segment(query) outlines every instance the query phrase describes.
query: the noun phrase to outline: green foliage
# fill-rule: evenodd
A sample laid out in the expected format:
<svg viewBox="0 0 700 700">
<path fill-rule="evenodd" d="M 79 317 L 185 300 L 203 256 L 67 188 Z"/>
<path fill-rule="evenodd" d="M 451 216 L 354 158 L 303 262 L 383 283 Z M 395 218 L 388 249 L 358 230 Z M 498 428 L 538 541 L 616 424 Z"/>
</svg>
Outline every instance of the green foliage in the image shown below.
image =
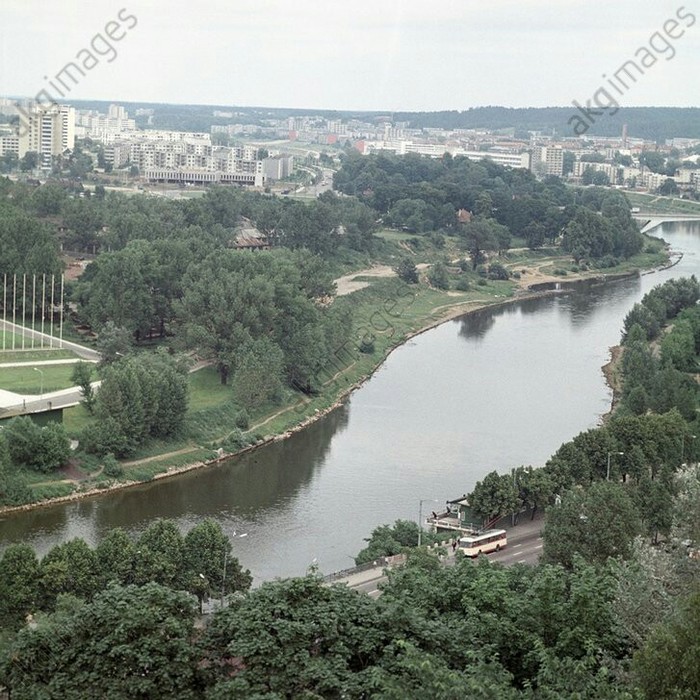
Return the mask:
<svg viewBox="0 0 700 700">
<path fill-rule="evenodd" d="M 71 378 L 75 385 L 80 387 L 83 398 L 83 403 L 88 411 L 92 414 L 94 410 L 95 396 L 91 383 L 92 375 L 92 365 L 82 361 L 75 364 Z"/>
<path fill-rule="evenodd" d="M 95 404 L 96 423 L 87 427 L 80 441 L 86 451 L 101 454 L 112 453 L 118 456 L 123 456 L 131 453 L 149 437 L 160 438 L 175 435 L 182 429 L 187 409 L 188 395 L 187 370 L 184 363 L 162 351 L 125 358 L 106 367 L 103 373 L 103 379 Z"/>
<path fill-rule="evenodd" d="M 10 460 L 16 465 L 47 473 L 57 469 L 67 462 L 70 456 L 70 441 L 62 424 L 56 423 L 51 423 L 42 428 L 28 417 L 21 416 L 11 420 L 4 431 L 4 436 Z"/>
<path fill-rule="evenodd" d="M 681 602 L 672 618 L 661 625 L 648 637 L 643 648 L 634 656 L 633 671 L 648 700 L 659 698 L 672 698 L 676 700 L 690 700 L 700 696 L 700 593 L 696 592 Z"/>
<path fill-rule="evenodd" d="M 512 476 L 508 474 L 499 475 L 496 471 L 492 471 L 476 484 L 468 498 L 470 506 L 474 512 L 481 518 L 484 523 L 488 523 L 503 515 L 509 514 L 515 511 L 518 505 L 518 492 Z"/>
<path fill-rule="evenodd" d="M 675 318 L 682 310 L 693 307 L 700 298 L 700 285 L 695 277 L 691 276 L 690 278 L 673 279 L 655 287 L 643 297 L 641 302 L 635 305 L 625 318 L 624 325 L 623 343 L 626 343 L 632 328 L 635 324 L 640 326 L 646 334 L 647 339 L 651 340 L 657 336 L 660 330 L 668 320 Z"/>
<path fill-rule="evenodd" d="M 360 595 L 344 586 L 323 586 L 314 576 L 266 583 L 215 617 L 207 627 L 202 644 L 206 657 L 216 663 L 208 664 L 205 683 L 211 690 L 208 698 L 294 697 L 360 697 L 373 688 L 366 669 L 379 658 L 385 639 L 378 608 L 369 597 Z M 225 666 L 215 661 L 222 658 L 237 659 L 237 672 L 232 675 Z"/>
<path fill-rule="evenodd" d="M 396 272 L 400 280 L 409 284 L 417 284 L 419 280 L 418 272 L 415 264 L 409 257 L 403 257 L 396 268 Z"/>
<path fill-rule="evenodd" d="M 432 265 L 428 273 L 428 281 L 434 288 L 445 290 L 449 289 L 449 276 L 445 265 L 441 262 L 438 262 Z"/>
<path fill-rule="evenodd" d="M 510 274 L 506 268 L 500 263 L 495 262 L 488 265 L 488 278 L 495 280 L 509 280 Z"/>
<path fill-rule="evenodd" d="M 0 559 L 0 619 L 12 627 L 17 626 L 24 621 L 25 616 L 34 610 L 38 601 L 39 564 L 34 550 L 26 544 L 14 544 L 6 548 Z"/>
<path fill-rule="evenodd" d="M 279 399 L 282 391 L 282 382 L 284 362 L 283 350 L 266 336 L 258 339 L 245 342 L 240 349 L 236 362 L 236 367 L 233 380 L 233 393 L 236 400 L 248 410 L 254 410 L 274 399 Z M 248 425 L 242 426 L 237 423 L 238 427 L 246 429 Z"/>
<path fill-rule="evenodd" d="M 247 412 L 244 408 L 237 413 L 235 422 L 237 427 L 241 430 L 247 430 L 250 424 L 250 420 Z"/>
<path fill-rule="evenodd" d="M 45 610 L 52 610 L 56 603 L 57 596 L 67 593 L 86 599 L 90 599 L 99 588 L 99 574 L 96 555 L 82 539 L 76 538 L 53 548 L 40 562 L 39 571 L 39 593 L 41 608 Z"/>
<path fill-rule="evenodd" d="M 113 454 L 109 453 L 104 456 L 102 461 L 103 465 L 103 473 L 110 478 L 120 478 L 124 476 L 124 470 L 123 468 L 116 459 Z"/>
<path fill-rule="evenodd" d="M 359 552 L 355 559 L 357 566 L 386 556 L 390 556 L 401 553 L 404 549 L 417 546 L 419 530 L 418 526 L 414 521 L 397 520 L 393 526 L 385 525 L 379 526 L 372 531 L 370 538 L 366 539 L 368 545 Z M 423 542 L 428 543 L 433 539 L 430 533 L 423 533 Z"/>
<path fill-rule="evenodd" d="M 636 508 L 624 485 L 605 481 L 594 482 L 586 491 L 575 489 L 562 496 L 561 504 L 549 510 L 543 533 L 543 557 L 545 561 L 572 567 L 577 556 L 581 556 L 585 561 L 603 564 L 611 557 L 629 557 L 634 537 L 641 533 L 641 525 Z"/>
<path fill-rule="evenodd" d="M 87 696 L 113 698 L 161 698 L 176 697 L 184 700 L 202 697 L 197 691 L 196 651 L 190 640 L 193 630 L 194 611 L 187 595 L 153 584 L 142 587 L 113 587 L 97 595 L 91 603 L 73 605 L 41 620 L 36 627 L 23 629 L 14 641 L 3 674 L 3 681 L 17 700 L 28 700 L 43 697 L 78 699 Z"/>
</svg>

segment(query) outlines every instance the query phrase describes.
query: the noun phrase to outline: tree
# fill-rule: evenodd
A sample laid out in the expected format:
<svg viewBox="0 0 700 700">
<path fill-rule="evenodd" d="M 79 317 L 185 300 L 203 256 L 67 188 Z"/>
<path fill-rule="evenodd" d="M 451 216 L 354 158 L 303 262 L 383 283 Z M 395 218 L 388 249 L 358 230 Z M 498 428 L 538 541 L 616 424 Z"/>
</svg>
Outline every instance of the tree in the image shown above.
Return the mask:
<svg viewBox="0 0 700 700">
<path fill-rule="evenodd" d="M 441 262 L 437 262 L 432 265 L 428 273 L 428 279 L 431 285 L 432 286 L 438 289 L 445 290 L 449 289 L 449 276 L 445 265 Z"/>
<path fill-rule="evenodd" d="M 633 672 L 643 690 L 645 697 L 650 700 L 658 698 L 673 698 L 677 700 L 690 700 L 700 696 L 700 593 L 696 592 L 681 601 L 673 617 L 653 631 L 642 648 L 635 654 L 633 662 Z"/>
<path fill-rule="evenodd" d="M 85 599 L 90 599 L 99 588 L 99 573 L 97 567 L 97 559 L 93 550 L 80 537 L 53 547 L 41 561 L 39 569 L 39 589 L 42 609 L 52 609 L 59 594 L 67 593 Z"/>
<path fill-rule="evenodd" d="M 543 557 L 545 561 L 571 567 L 577 554 L 586 561 L 604 564 L 609 557 L 625 557 L 629 555 L 634 537 L 642 531 L 637 511 L 623 484 L 598 480 L 585 490 L 575 489 L 563 495 L 561 504 L 549 510 L 543 533 Z"/>
<path fill-rule="evenodd" d="M 137 554 L 134 577 L 136 583 L 143 584 L 149 582 L 153 582 L 172 588 L 186 588 L 186 571 L 184 565 L 184 541 L 177 527 L 173 521 L 165 520 L 157 520 L 146 529 L 139 538 L 136 545 Z"/>
<path fill-rule="evenodd" d="M 383 525 L 376 527 L 372 532 L 370 538 L 364 539 L 369 544 L 359 552 L 355 559 L 357 566 L 387 556 L 392 556 L 400 553 L 406 548 L 418 546 L 419 526 L 413 521 L 397 520 L 393 526 Z M 423 533 L 423 541 L 430 542 L 433 538 L 429 533 Z"/>
<path fill-rule="evenodd" d="M 27 151 L 25 155 L 21 158 L 19 162 L 20 168 L 23 172 L 34 170 L 38 165 L 39 161 L 39 157 L 37 152 L 33 151 Z"/>
<path fill-rule="evenodd" d="M 35 423 L 28 416 L 21 416 L 11 420 L 4 432 L 5 439 L 10 459 L 17 465 L 26 466 L 37 471 L 46 472 L 54 471 L 67 462 L 70 456 L 70 441 L 63 425 L 58 423 L 51 423 L 42 428 Z"/>
<path fill-rule="evenodd" d="M 109 364 L 118 360 L 120 356 L 125 356 L 133 350 L 133 337 L 127 329 L 116 325 L 113 321 L 109 320 L 101 328 L 96 344 L 97 349 L 101 356 L 101 365 Z"/>
<path fill-rule="evenodd" d="M 280 347 L 268 338 L 264 337 L 246 342 L 241 348 L 237 359 L 233 382 L 233 393 L 236 401 L 250 411 L 257 409 L 269 401 L 280 397 L 282 389 L 282 380 L 284 364 L 284 355 Z"/>
<path fill-rule="evenodd" d="M 136 700 L 176 698 L 191 700 L 202 697 L 197 681 L 196 648 L 192 642 L 194 609 L 187 595 L 152 583 L 142 587 L 113 587 L 99 593 L 91 603 L 73 605 L 66 611 L 61 610 L 39 621 L 36 627 L 24 628 L 13 642 L 3 672 L 3 680 L 15 700 L 30 700 L 41 697 L 77 700 L 87 696 Z"/>
<path fill-rule="evenodd" d="M 135 544 L 122 528 L 116 528 L 109 531 L 100 541 L 95 550 L 98 570 L 101 581 L 101 588 L 105 588 L 111 583 L 126 585 L 134 583 L 135 577 L 134 566 L 138 557 Z"/>
<path fill-rule="evenodd" d="M 463 226 L 461 233 L 463 247 L 470 253 L 473 270 L 485 260 L 485 252 L 507 249 L 510 242 L 510 234 L 507 228 L 492 219 L 476 218 Z"/>
<path fill-rule="evenodd" d="M 248 590 L 252 582 L 252 576 L 248 570 L 243 570 L 238 560 L 231 555 L 232 548 L 230 541 L 223 532 L 220 525 L 210 518 L 198 524 L 187 533 L 184 539 L 184 564 L 186 571 L 186 582 L 188 589 L 197 595 L 201 602 L 205 593 L 224 596 L 228 593 Z"/>
<path fill-rule="evenodd" d="M 398 276 L 403 282 L 410 284 L 417 284 L 419 280 L 418 273 L 416 266 L 409 257 L 403 257 L 395 269 Z"/>
<path fill-rule="evenodd" d="M 495 470 L 485 476 L 483 480 L 477 482 L 468 499 L 472 509 L 486 524 L 501 516 L 512 513 L 516 510 L 518 503 L 518 494 L 512 476 L 508 474 L 499 475 Z"/>
<path fill-rule="evenodd" d="M 95 397 L 91 382 L 92 374 L 92 364 L 80 361 L 74 365 L 74 368 L 71 377 L 71 381 L 76 385 L 80 387 L 83 398 L 83 404 L 91 415 L 94 411 Z"/>
<path fill-rule="evenodd" d="M 206 661 L 206 681 L 212 699 L 266 697 L 362 697 L 371 683 L 370 668 L 378 658 L 385 643 L 378 607 L 368 596 L 361 596 L 344 586 L 325 586 L 317 577 L 308 577 L 267 582 L 217 615 L 207 627 L 202 645 Z"/>
<path fill-rule="evenodd" d="M 38 601 L 38 584 L 39 564 L 33 548 L 25 544 L 12 544 L 4 551 L 0 563 L 0 617 L 12 627 L 17 626 L 23 622 L 26 615 L 34 610 Z"/>
<path fill-rule="evenodd" d="M 516 470 L 515 475 L 516 483 L 518 491 L 518 497 L 522 504 L 531 509 L 531 519 L 534 519 L 537 510 L 547 505 L 552 501 L 554 494 L 554 484 L 551 475 L 547 470 L 540 468 L 535 468 L 531 467 L 520 467 Z"/>
</svg>

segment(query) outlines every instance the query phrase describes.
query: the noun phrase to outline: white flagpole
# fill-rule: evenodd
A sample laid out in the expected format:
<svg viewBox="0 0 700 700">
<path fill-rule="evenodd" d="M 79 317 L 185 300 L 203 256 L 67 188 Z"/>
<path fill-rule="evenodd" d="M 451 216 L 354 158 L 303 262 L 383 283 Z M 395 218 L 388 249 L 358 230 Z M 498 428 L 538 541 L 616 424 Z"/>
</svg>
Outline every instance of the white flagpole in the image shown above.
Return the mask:
<svg viewBox="0 0 700 700">
<path fill-rule="evenodd" d="M 51 300 L 50 323 L 50 347 L 53 348 L 53 338 L 54 334 L 53 330 L 54 312 L 54 296 L 55 280 L 55 276 L 53 273 L 51 276 Z"/>
<path fill-rule="evenodd" d="M 22 319 L 22 323 L 24 327 L 26 320 L 26 273 L 23 273 L 23 298 Z M 22 350 L 26 349 L 25 348 L 25 332 L 22 333 Z"/>
<path fill-rule="evenodd" d="M 46 279 L 46 275 L 47 274 L 43 273 L 42 278 L 42 306 L 41 329 L 41 346 L 42 350 L 44 346 L 44 331 L 45 309 L 45 293 Z"/>
<path fill-rule="evenodd" d="M 60 301 L 60 309 L 59 332 L 59 336 L 60 340 L 59 347 L 63 347 L 63 322 L 64 300 L 64 273 L 62 273 L 61 276 Z"/>
<path fill-rule="evenodd" d="M 7 294 L 7 275 L 5 272 L 3 280 L 3 350 L 7 349 L 6 348 L 6 325 L 7 321 L 6 316 Z"/>
<path fill-rule="evenodd" d="M 34 349 L 35 337 L 35 323 L 36 301 L 36 275 L 34 272 L 33 277 L 33 282 L 32 289 L 33 293 L 32 306 L 32 337 L 31 348 Z"/>
<path fill-rule="evenodd" d="M 12 346 L 12 350 L 15 350 L 16 338 L 16 292 L 16 272 L 13 276 L 13 329 Z"/>
</svg>

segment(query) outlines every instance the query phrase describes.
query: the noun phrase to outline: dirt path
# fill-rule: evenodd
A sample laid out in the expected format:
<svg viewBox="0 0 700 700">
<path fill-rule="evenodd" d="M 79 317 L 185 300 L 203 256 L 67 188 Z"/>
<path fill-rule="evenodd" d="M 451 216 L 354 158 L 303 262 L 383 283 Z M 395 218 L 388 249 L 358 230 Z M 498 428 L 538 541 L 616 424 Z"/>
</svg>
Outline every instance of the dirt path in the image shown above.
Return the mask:
<svg viewBox="0 0 700 700">
<path fill-rule="evenodd" d="M 386 265 L 381 265 L 366 269 L 354 272 L 336 279 L 335 281 L 337 290 L 335 296 L 344 296 L 369 286 L 370 282 L 356 280 L 357 277 L 374 277 L 383 278 L 395 276 L 395 271 L 390 267 Z"/>
</svg>

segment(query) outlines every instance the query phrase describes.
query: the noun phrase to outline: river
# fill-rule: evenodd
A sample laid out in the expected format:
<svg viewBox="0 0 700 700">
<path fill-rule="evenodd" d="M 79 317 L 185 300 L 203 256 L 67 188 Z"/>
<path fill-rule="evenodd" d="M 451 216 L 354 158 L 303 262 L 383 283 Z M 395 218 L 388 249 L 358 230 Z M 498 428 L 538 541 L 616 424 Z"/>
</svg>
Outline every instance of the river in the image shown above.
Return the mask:
<svg viewBox="0 0 700 700">
<path fill-rule="evenodd" d="M 561 443 L 597 423 L 609 408 L 611 396 L 600 367 L 609 360 L 609 347 L 618 343 L 624 315 L 651 287 L 669 278 L 700 273 L 700 224 L 667 224 L 655 231 L 685 255 L 679 265 L 662 272 L 601 284 L 582 284 L 566 294 L 523 301 L 452 320 L 417 337 L 391 354 L 379 371 L 340 408 L 293 437 L 216 466 L 94 498 L 6 516 L 0 524 L 0 547 L 24 540 L 43 554 L 54 545 L 80 535 L 93 545 L 113 527 L 123 527 L 135 536 L 157 517 L 172 518 L 185 531 L 207 516 L 216 519 L 233 539 L 234 553 L 253 574 L 256 582 L 280 576 L 303 574 L 314 560 L 324 573 L 346 568 L 374 527 L 400 518 L 417 519 L 421 498 L 425 513 L 470 490 L 490 470 L 506 471 L 521 464 L 542 465 Z"/>
</svg>

